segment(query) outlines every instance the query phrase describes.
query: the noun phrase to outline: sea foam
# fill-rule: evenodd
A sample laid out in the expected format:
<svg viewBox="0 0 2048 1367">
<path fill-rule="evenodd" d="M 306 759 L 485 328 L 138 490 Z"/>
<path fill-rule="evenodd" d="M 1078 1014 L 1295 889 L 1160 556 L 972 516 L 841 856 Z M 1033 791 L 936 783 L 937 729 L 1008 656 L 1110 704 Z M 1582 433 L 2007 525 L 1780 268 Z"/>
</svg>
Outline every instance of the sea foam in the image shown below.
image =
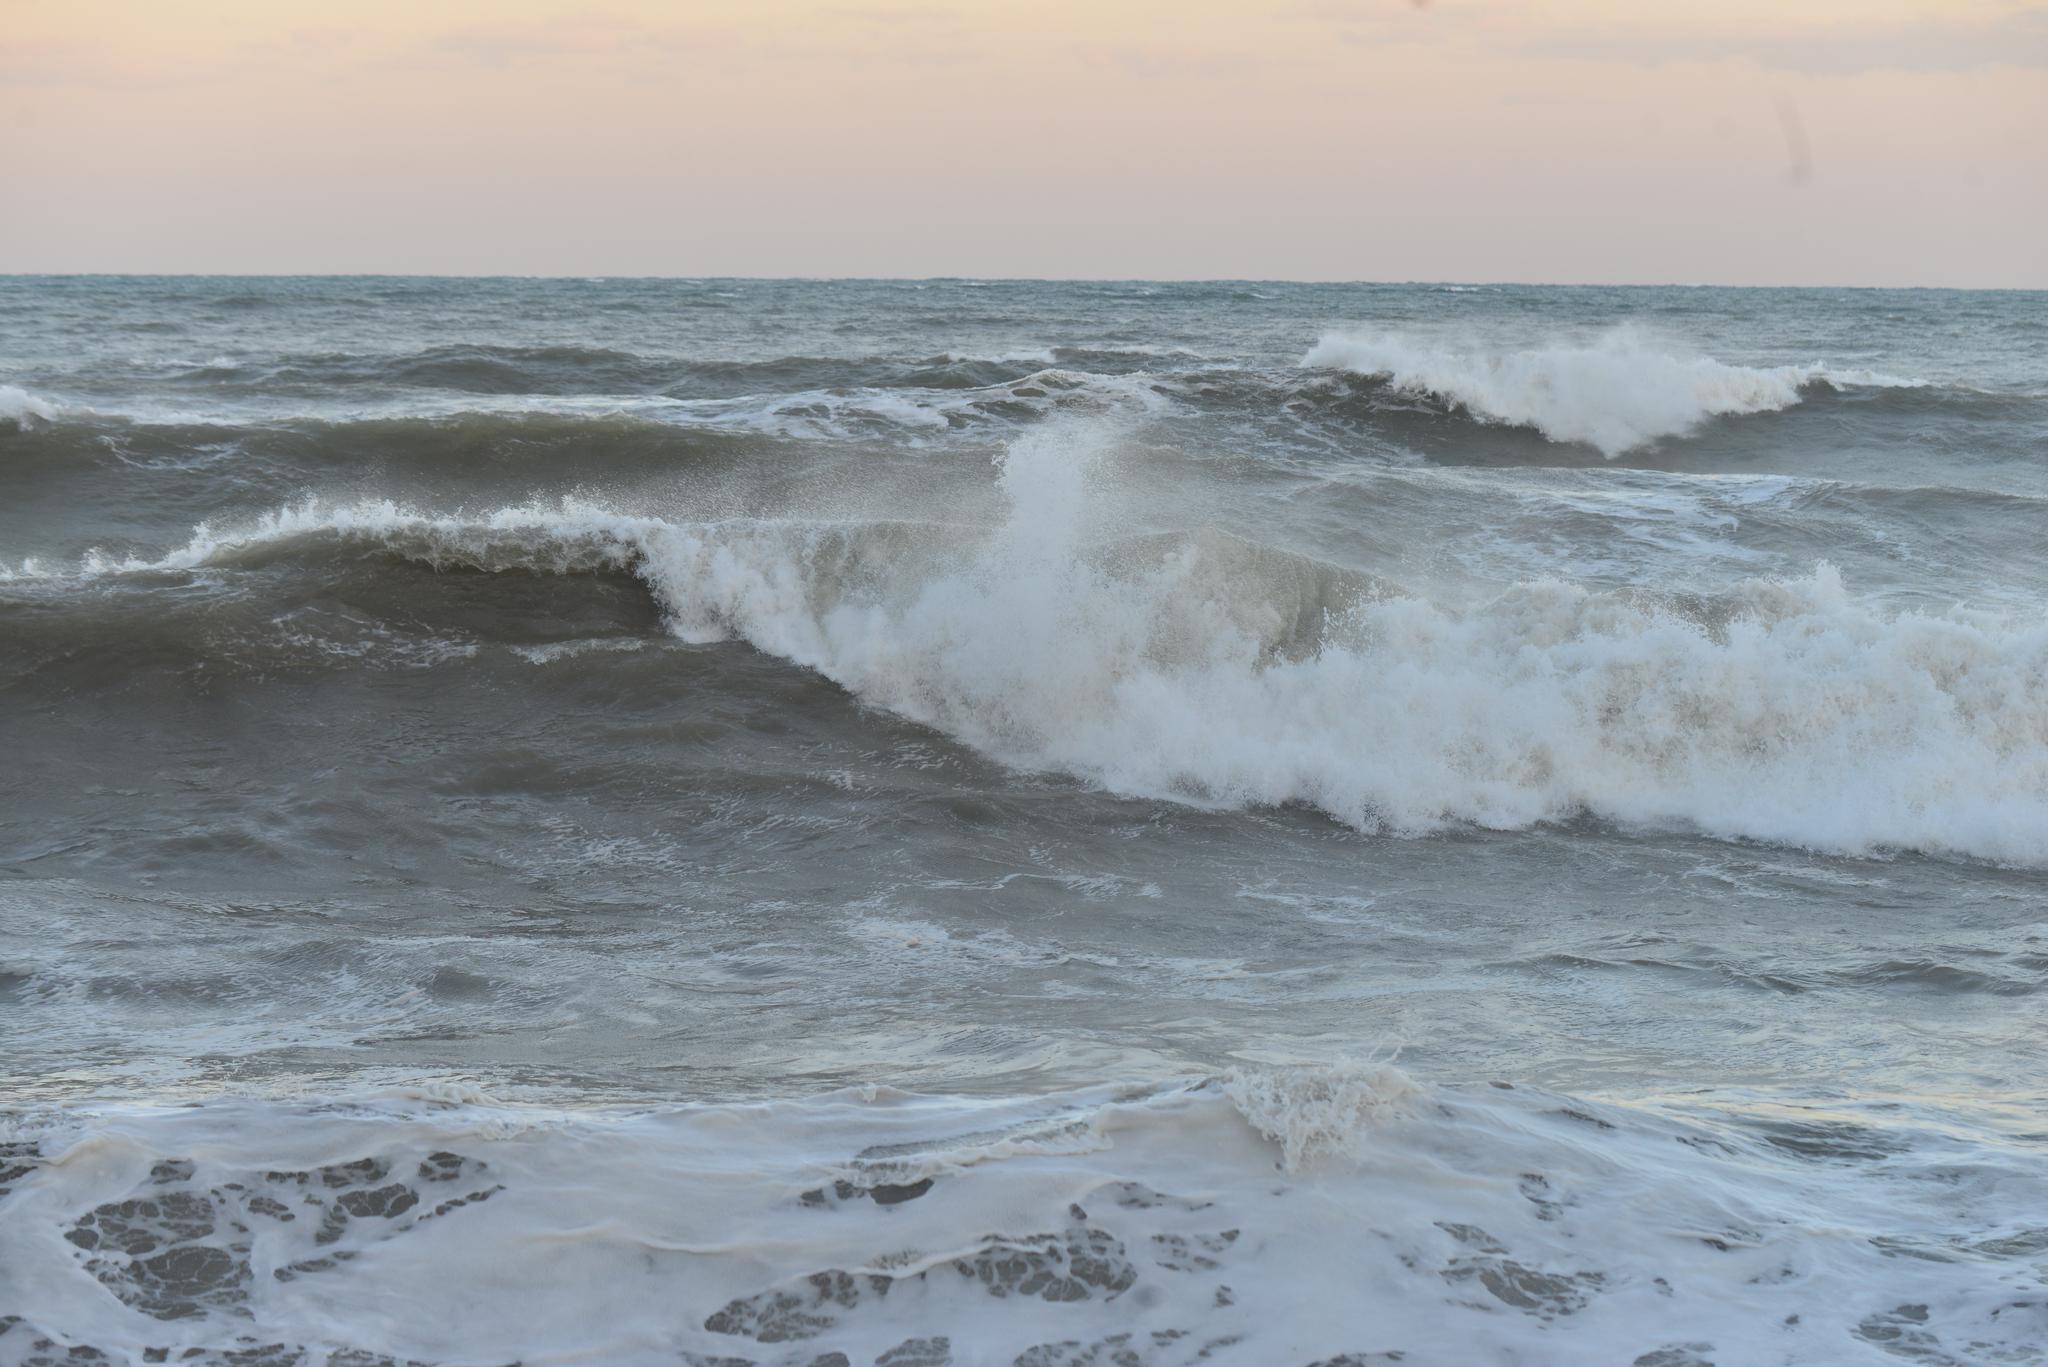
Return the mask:
<svg viewBox="0 0 2048 1367">
<path fill-rule="evenodd" d="M 1403 1085 L 1412 1105 L 1379 1107 L 1382 1086 L 1299 1068 L 1278 1079 L 1157 1082 L 1015 1099 L 932 1098 L 873 1087 L 751 1105 L 510 1107 L 464 1087 L 300 1103 L 226 1099 L 157 1108 L 109 1105 L 0 1123 L 0 1363 L 121 1360 L 612 1363 L 1145 1363 L 1173 1367 L 1408 1361 L 1829 1362 L 1870 1359 L 1901 1343 L 1931 1361 L 2021 1362 L 2042 1339 L 2032 1276 L 2043 1234 L 2026 1222 L 2045 1192 L 2037 1147 L 1956 1137 L 1925 1103 L 1833 1112 L 1611 1104 L 1534 1089 Z M 1923 1163 L 1843 1161 L 1832 1149 L 1907 1142 L 1930 1156 Z M 1301 1171 L 1284 1170 L 1293 1134 L 1331 1136 L 1331 1151 Z"/>
</svg>

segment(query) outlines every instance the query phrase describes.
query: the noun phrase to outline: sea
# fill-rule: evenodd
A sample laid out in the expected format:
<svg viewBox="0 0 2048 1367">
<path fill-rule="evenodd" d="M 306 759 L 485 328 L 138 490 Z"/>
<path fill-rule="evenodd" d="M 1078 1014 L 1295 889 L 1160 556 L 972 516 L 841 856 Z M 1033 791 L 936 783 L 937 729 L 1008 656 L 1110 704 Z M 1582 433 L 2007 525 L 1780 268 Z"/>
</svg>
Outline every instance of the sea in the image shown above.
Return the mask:
<svg viewBox="0 0 2048 1367">
<path fill-rule="evenodd" d="M 2048 1353 L 2048 293 L 1144 281 L 0 277 L 0 1365 L 963 1367 L 1360 1367 L 1371 1364 L 2042 1364 Z"/>
</svg>

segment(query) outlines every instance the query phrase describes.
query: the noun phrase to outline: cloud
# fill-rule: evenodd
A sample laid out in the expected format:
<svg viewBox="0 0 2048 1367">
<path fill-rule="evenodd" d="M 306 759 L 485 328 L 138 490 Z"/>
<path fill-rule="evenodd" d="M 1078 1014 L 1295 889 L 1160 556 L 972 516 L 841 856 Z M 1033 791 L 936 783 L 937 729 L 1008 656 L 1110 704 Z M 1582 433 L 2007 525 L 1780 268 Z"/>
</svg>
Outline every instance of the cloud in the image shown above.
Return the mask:
<svg viewBox="0 0 2048 1367">
<path fill-rule="evenodd" d="M 496 67 L 516 62 L 632 58 L 714 48 L 721 45 L 715 35 L 654 27 L 635 19 L 598 14 L 583 14 L 524 24 L 471 26 L 443 31 L 424 40 L 425 53 Z"/>
<path fill-rule="evenodd" d="M 1594 22 L 1583 14 L 1564 15 L 1530 0 L 1447 0 L 1419 10 L 1395 0 L 1300 0 L 1295 16 L 1334 27 L 1336 39 L 1351 46 L 1373 48 L 1415 43 L 1452 44 L 1483 51 L 1565 60 L 1651 65 L 1745 61 L 1772 70 L 1817 74 L 1852 74 L 1870 71 L 1953 72 L 1999 67 L 2048 68 L 2048 6 L 2030 5 L 1996 14 L 1945 12 L 1918 19 L 1885 18 L 1872 14 L 1825 24 L 1801 18 L 1797 6 L 1743 20 L 1726 11 L 1654 6 L 1629 7 Z"/>
<path fill-rule="evenodd" d="M 0 87 L 79 87 L 91 89 L 159 88 L 202 84 L 218 80 L 236 64 L 219 60 L 170 64 L 141 60 L 103 41 L 67 39 L 12 39 L 0 43 Z"/>
<path fill-rule="evenodd" d="M 1814 74 L 1850 74 L 1878 70 L 1954 72 L 2001 66 L 2048 68 L 2048 7 L 2036 7 L 1983 18 L 1952 16 L 1886 24 L 1868 20 L 1824 27 L 1786 25 L 1765 33 L 1688 28 L 1561 32 L 1549 38 L 1534 37 L 1519 44 L 1523 51 L 1552 56 L 1658 64 L 1746 59 L 1769 69 Z"/>
<path fill-rule="evenodd" d="M 1120 46 L 1076 49 L 1077 55 L 1090 62 L 1112 64 L 1131 76 L 1152 79 L 1167 79 L 1190 76 L 1207 79 L 1230 79 L 1250 77 L 1280 66 L 1297 64 L 1290 60 L 1255 53 L 1174 48 Z"/>
<path fill-rule="evenodd" d="M 934 5 L 875 5 L 871 6 L 848 6 L 835 11 L 839 16 L 854 22 L 874 27 L 895 28 L 911 27 L 921 30 L 943 29 L 949 31 L 958 31 L 966 27 L 959 11 Z"/>
<path fill-rule="evenodd" d="M 848 60 L 965 60 L 978 56 L 957 16 L 914 6 L 843 7 L 823 12 L 820 24 L 792 30 L 758 26 L 725 28 L 652 23 L 633 17 L 589 12 L 522 24 L 485 24 L 445 30 L 425 39 L 414 57 L 498 67 L 549 62 L 611 63 L 623 68 L 652 61 L 669 67 L 676 59 L 714 56 L 724 65 L 809 59 Z"/>
</svg>

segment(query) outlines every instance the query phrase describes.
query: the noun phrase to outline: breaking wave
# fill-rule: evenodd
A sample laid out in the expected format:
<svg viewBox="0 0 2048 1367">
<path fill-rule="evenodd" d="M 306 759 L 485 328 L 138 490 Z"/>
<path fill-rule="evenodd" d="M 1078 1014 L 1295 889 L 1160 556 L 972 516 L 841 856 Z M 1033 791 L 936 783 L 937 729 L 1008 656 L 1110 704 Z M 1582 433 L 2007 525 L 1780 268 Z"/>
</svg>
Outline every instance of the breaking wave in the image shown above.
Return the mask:
<svg viewBox="0 0 2048 1367">
<path fill-rule="evenodd" d="M 1395 336 L 1326 335 L 1303 359 L 1303 365 L 1384 378 L 1398 389 L 1435 395 L 1462 407 L 1479 421 L 1532 428 L 1552 441 L 1588 443 L 1610 459 L 1666 437 L 1684 435 L 1711 417 L 1776 411 L 1800 403 L 1803 388 L 1813 385 L 1913 386 L 1920 383 L 1863 372 L 1837 372 L 1820 365 L 1749 368 L 1667 350 L 1642 331 L 1625 325 L 1588 342 L 1554 344 L 1520 350 L 1450 349 Z"/>
<path fill-rule="evenodd" d="M 1960 854 L 2025 865 L 2048 863 L 2048 620 L 1992 614 L 1899 612 L 1856 598 L 1826 564 L 1801 579 L 1754 579 L 1710 595 L 1601 592 L 1556 582 L 1524 582 L 1484 605 L 1456 610 L 1400 585 L 1213 531 L 1131 536 L 1095 484 L 1101 450 L 1068 430 L 1047 430 L 1013 443 L 1000 476 L 1008 517 L 992 530 L 913 522 L 687 521 L 572 499 L 439 515 L 384 501 L 290 506 L 239 530 L 200 528 L 187 545 L 161 558 L 93 556 L 70 573 L 90 577 L 254 565 L 323 545 L 355 545 L 437 566 L 570 572 L 630 571 L 648 586 L 671 632 L 691 643 L 735 639 L 828 676 L 854 694 L 1018 766 L 1073 773 L 1118 793 L 1228 806 L 1306 803 L 1362 830 L 1415 836 L 1463 823 L 1507 830 L 1580 817 L 1863 854 L 1895 849 Z"/>
</svg>

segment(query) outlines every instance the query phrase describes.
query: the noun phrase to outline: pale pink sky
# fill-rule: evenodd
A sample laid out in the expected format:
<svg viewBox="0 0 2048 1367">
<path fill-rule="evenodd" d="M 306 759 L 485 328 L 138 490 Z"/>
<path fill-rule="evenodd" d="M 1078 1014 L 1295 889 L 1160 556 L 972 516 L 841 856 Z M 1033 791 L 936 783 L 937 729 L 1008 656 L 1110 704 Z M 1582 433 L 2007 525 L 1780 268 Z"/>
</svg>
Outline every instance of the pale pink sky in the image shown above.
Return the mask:
<svg viewBox="0 0 2048 1367">
<path fill-rule="evenodd" d="M 349 0 L 0 0 L 0 270 L 1305 278 L 2048 286 L 2048 6 L 1997 0 L 1735 0 L 1688 5 L 1627 0 L 691 0 Z"/>
</svg>

